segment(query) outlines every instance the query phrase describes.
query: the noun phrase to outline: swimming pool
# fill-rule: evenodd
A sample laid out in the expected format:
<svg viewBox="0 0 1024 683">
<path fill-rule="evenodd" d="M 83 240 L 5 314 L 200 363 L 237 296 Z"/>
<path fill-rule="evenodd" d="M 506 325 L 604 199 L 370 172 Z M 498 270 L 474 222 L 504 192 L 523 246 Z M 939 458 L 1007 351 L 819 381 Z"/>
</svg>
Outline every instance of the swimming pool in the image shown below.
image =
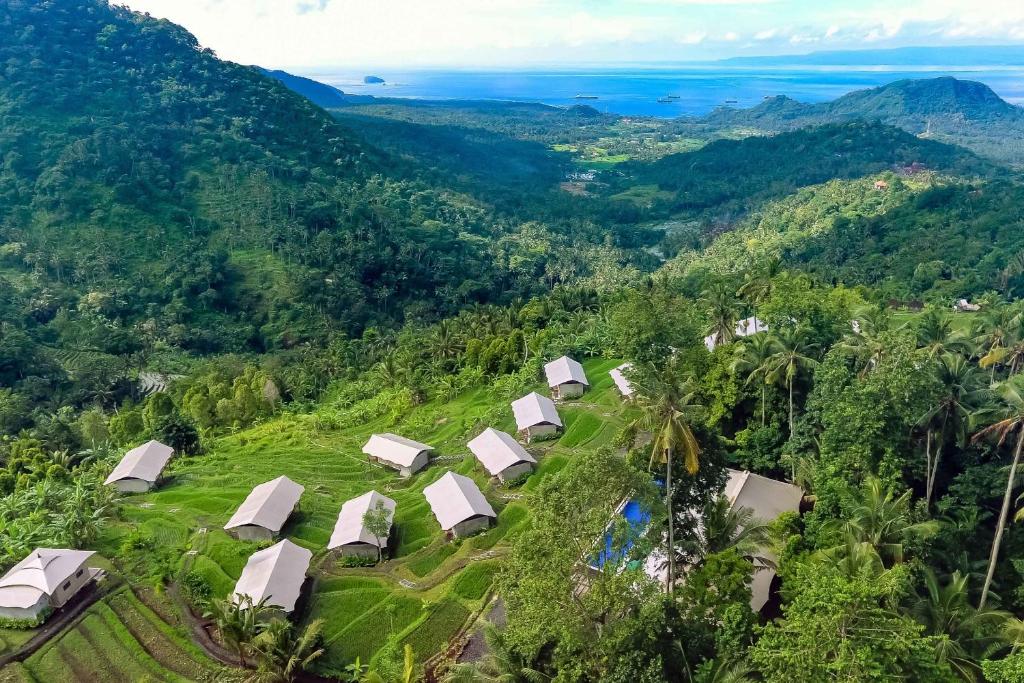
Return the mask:
<svg viewBox="0 0 1024 683">
<path fill-rule="evenodd" d="M 595 569 L 601 569 L 610 561 L 617 564 L 628 552 L 633 547 L 633 540 L 628 540 L 618 548 L 614 548 L 614 531 L 611 523 L 606 534 L 601 552 L 590 561 L 590 566 Z M 650 513 L 642 508 L 639 502 L 631 499 L 625 502 L 620 508 L 618 512 L 629 524 L 634 534 L 640 534 L 650 521 Z"/>
</svg>

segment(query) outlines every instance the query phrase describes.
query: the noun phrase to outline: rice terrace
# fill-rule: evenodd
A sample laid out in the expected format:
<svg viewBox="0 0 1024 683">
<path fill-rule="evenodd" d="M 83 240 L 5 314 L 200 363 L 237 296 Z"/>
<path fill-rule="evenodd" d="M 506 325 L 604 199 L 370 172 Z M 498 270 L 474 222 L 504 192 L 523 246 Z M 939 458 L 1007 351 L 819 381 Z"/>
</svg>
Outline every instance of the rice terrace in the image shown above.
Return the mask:
<svg viewBox="0 0 1024 683">
<path fill-rule="evenodd" d="M 497 390 L 477 389 L 446 402 L 435 401 L 395 413 L 374 414 L 387 405 L 376 397 L 337 409 L 328 398 L 315 413 L 283 416 L 217 440 L 204 456 L 174 459 L 159 490 L 125 498 L 120 506 L 120 520 L 105 530 L 96 548 L 104 558 L 121 558 L 126 543 L 153 549 L 135 563 L 111 565 L 112 581 L 126 578 L 132 587 L 120 586 L 86 611 L 83 620 L 21 663 L 1 670 L 0 681 L 113 680 L 229 680 L 231 675 L 190 639 L 199 622 L 187 613 L 187 600 L 178 590 L 153 589 L 161 572 L 178 571 L 201 578 L 215 596 L 229 596 L 249 555 L 261 545 L 233 539 L 221 528 L 253 486 L 282 474 L 307 487 L 297 510 L 280 534 L 315 552 L 305 619 L 325 618 L 326 653 L 316 667 L 337 672 L 356 659 L 378 668 L 378 657 L 399 657 L 408 643 L 422 663 L 444 651 L 492 606 L 490 585 L 507 544 L 530 515 L 530 494 L 544 477 L 555 475 L 573 458 L 611 442 L 629 415 L 608 373 L 622 361 L 597 359 L 583 363 L 593 385 L 581 399 L 558 405 L 565 429 L 559 439 L 529 446 L 540 464 L 523 483 L 495 485 L 464 444 L 485 426 L 515 432 L 508 396 Z M 375 567 L 346 566 L 324 552 L 342 502 L 374 488 L 397 502 L 392 558 Z M 422 489 L 449 469 L 473 477 L 499 515 L 491 530 L 462 540 L 446 540 L 423 497 Z M 372 432 L 398 431 L 434 445 L 435 455 L 428 468 L 407 479 L 368 461 L 359 449 Z M 0 641 L 8 651 L 27 638 L 25 631 L 0 630 Z M 81 657 L 85 645 L 94 655 Z"/>
</svg>

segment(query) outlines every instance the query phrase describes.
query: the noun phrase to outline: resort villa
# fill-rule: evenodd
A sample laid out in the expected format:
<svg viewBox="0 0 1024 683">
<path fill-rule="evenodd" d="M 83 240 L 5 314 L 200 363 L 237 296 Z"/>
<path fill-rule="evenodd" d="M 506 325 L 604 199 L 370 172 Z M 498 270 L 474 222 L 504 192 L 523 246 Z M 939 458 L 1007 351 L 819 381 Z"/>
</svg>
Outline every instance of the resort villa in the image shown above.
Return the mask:
<svg viewBox="0 0 1024 683">
<path fill-rule="evenodd" d="M 164 469 L 174 453 L 172 448 L 157 441 L 153 440 L 128 451 L 107 478 L 105 484 L 115 486 L 120 492 L 144 492 L 153 488 L 158 482 Z"/>
<path fill-rule="evenodd" d="M 581 396 L 589 386 L 584 370 L 581 364 L 565 355 L 546 364 L 544 370 L 552 397 L 556 399 L 575 398 Z"/>
<path fill-rule="evenodd" d="M 305 488 L 284 476 L 256 486 L 223 528 L 239 540 L 270 540 L 276 537 L 293 511 Z"/>
<path fill-rule="evenodd" d="M 377 558 L 380 552 L 387 548 L 396 505 L 395 501 L 375 491 L 371 491 L 356 498 L 346 501 L 343 505 L 327 547 L 342 556 Z M 367 528 L 364 520 L 366 513 L 374 510 L 380 505 L 387 511 L 388 523 L 388 534 L 380 537 L 376 536 Z"/>
<path fill-rule="evenodd" d="M 270 547 L 253 553 L 249 558 L 235 586 L 232 598 L 239 603 L 244 596 L 249 596 L 254 605 L 266 599 L 266 607 L 289 613 L 293 611 L 301 592 L 312 556 L 312 552 L 286 539 Z"/>
<path fill-rule="evenodd" d="M 529 442 L 537 438 L 545 438 L 557 434 L 563 427 L 553 400 L 534 392 L 525 396 L 512 402 L 511 405 L 515 419 L 518 433 Z"/>
<path fill-rule="evenodd" d="M 468 447 L 488 472 L 502 482 L 510 481 L 530 472 L 536 464 L 535 458 L 509 434 L 492 428 L 488 428 L 468 443 Z"/>
<path fill-rule="evenodd" d="M 8 571 L 0 580 L 0 618 L 36 622 L 46 617 L 50 611 L 62 607 L 100 573 L 99 569 L 89 568 L 85 565 L 95 552 L 82 550 L 37 548 Z"/>
<path fill-rule="evenodd" d="M 497 515 L 472 479 L 449 471 L 445 475 L 425 488 L 423 493 L 442 529 L 455 537 L 463 537 L 488 528 Z"/>
<path fill-rule="evenodd" d="M 398 470 L 401 476 L 408 477 L 426 466 L 432 447 L 391 433 L 371 435 L 370 440 L 362 447 L 362 452 L 367 455 L 370 461 L 379 463 L 391 468 Z"/>
</svg>

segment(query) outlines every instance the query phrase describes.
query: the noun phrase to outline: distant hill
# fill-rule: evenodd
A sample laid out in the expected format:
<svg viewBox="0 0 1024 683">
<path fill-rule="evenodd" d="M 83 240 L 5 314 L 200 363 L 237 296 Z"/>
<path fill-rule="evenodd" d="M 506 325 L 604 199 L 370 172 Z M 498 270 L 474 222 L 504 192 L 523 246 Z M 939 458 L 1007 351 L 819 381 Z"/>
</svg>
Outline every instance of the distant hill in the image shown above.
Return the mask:
<svg viewBox="0 0 1024 683">
<path fill-rule="evenodd" d="M 260 67 L 256 67 L 259 71 L 279 81 L 293 91 L 305 97 L 322 108 L 332 108 L 373 101 L 374 97 L 348 94 L 335 87 L 318 81 L 279 70 L 270 70 Z"/>
<path fill-rule="evenodd" d="M 801 103 L 784 96 L 771 98 L 752 108 L 744 110 L 720 108 L 701 120 L 716 126 L 747 126 L 769 131 L 786 131 L 808 126 L 857 120 L 877 121 L 898 127 L 912 134 L 960 144 L 990 158 L 1013 164 L 1024 164 L 1024 109 L 1006 102 L 987 86 L 979 82 L 940 77 L 941 78 L 901 80 L 876 88 L 852 92 L 831 102 L 812 104 Z"/>
<path fill-rule="evenodd" d="M 625 186 L 657 186 L 660 198 L 651 205 L 654 213 L 708 211 L 741 213 L 755 208 L 767 199 L 784 196 L 805 187 L 837 178 L 857 178 L 917 162 L 931 169 L 963 176 L 988 175 L 994 167 L 965 149 L 931 140 L 921 139 L 897 128 L 879 122 L 858 122 L 825 125 L 766 136 L 754 136 L 736 140 L 717 140 L 696 151 L 671 155 L 649 164 L 630 164 L 623 167 Z M 769 106 L 785 109 L 785 102 L 776 102 Z"/>
<path fill-rule="evenodd" d="M 934 47 L 907 47 L 872 50 L 819 51 L 805 54 L 765 56 L 735 57 L 721 60 L 717 63 L 737 66 L 797 65 L 846 66 L 856 65 L 871 66 L 881 65 L 900 66 L 924 66 L 945 65 L 980 66 L 1024 65 L 1024 46 L 1010 45 L 1006 46 L 956 46 Z"/>
</svg>

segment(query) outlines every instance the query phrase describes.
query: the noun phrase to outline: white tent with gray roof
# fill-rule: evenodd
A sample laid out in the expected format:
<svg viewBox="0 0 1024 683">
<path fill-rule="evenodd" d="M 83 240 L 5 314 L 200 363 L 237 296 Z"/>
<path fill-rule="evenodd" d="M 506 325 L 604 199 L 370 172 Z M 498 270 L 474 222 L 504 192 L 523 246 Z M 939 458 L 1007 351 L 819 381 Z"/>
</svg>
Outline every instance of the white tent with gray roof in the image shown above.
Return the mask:
<svg viewBox="0 0 1024 683">
<path fill-rule="evenodd" d="M 624 373 L 633 368 L 632 364 L 627 362 L 620 365 L 610 371 L 609 374 L 621 394 L 625 398 L 631 398 L 636 391 Z"/>
<path fill-rule="evenodd" d="M 343 505 L 327 547 L 331 550 L 337 550 L 342 556 L 378 557 L 378 549 L 386 549 L 388 542 L 388 535 L 377 537 L 367 528 L 364 520 L 365 514 L 382 506 L 387 512 L 390 530 L 396 508 L 395 501 L 375 491 L 371 491 L 356 498 L 346 501 Z"/>
<path fill-rule="evenodd" d="M 553 398 L 570 398 L 577 397 L 583 394 L 589 384 L 582 365 L 573 359 L 566 356 L 563 356 L 546 364 L 544 370 Z"/>
<path fill-rule="evenodd" d="M 554 434 L 563 427 L 554 402 L 549 398 L 533 392 L 512 402 L 511 405 L 519 433 L 525 435 L 529 441 L 535 438 L 549 436 Z"/>
<path fill-rule="evenodd" d="M 127 452 L 105 481 L 105 484 L 113 485 L 121 492 L 142 492 L 151 489 L 158 481 L 163 470 L 173 455 L 174 451 L 171 447 L 154 440 L 152 440 Z"/>
<path fill-rule="evenodd" d="M 399 471 L 402 476 L 409 476 L 422 468 L 427 464 L 432 447 L 428 445 L 390 433 L 373 434 L 361 450 L 373 461 L 378 462 Z"/>
<path fill-rule="evenodd" d="M 269 540 L 278 534 L 300 500 L 304 487 L 284 476 L 282 476 L 254 487 L 248 496 L 227 523 L 224 528 L 241 540 Z"/>
<path fill-rule="evenodd" d="M 95 554 L 91 551 L 66 549 L 37 548 L 8 571 L 0 580 L 0 617 L 17 620 L 36 620 L 48 609 L 61 607 L 90 581 L 100 571 L 85 567 L 86 562 Z"/>
<path fill-rule="evenodd" d="M 448 471 L 445 475 L 425 488 L 423 493 L 443 530 L 451 532 L 455 537 L 461 537 L 488 527 L 496 514 L 473 480 L 467 477 Z"/>
<path fill-rule="evenodd" d="M 468 443 L 468 447 L 489 473 L 503 482 L 514 479 L 531 471 L 536 463 L 535 458 L 509 434 L 492 428 L 488 428 Z"/>
<path fill-rule="evenodd" d="M 267 607 L 280 609 L 286 613 L 293 611 L 300 594 L 312 556 L 312 552 L 286 539 L 270 547 L 252 554 L 249 558 L 235 586 L 232 598 L 239 603 L 243 596 L 250 596 L 254 605 L 267 598 Z"/>
</svg>

